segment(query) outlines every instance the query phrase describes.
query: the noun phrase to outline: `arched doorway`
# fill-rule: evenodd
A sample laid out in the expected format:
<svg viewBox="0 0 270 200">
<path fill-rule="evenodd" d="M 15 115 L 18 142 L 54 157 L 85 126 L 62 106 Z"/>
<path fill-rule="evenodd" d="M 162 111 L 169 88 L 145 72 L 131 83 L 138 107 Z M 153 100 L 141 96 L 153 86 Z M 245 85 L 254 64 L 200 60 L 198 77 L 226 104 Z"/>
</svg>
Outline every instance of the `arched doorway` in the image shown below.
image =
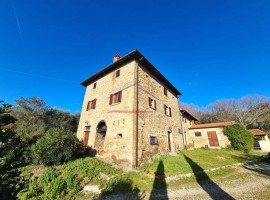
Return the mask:
<svg viewBox="0 0 270 200">
<path fill-rule="evenodd" d="M 96 129 L 95 147 L 95 150 L 96 148 L 98 155 L 103 149 L 104 151 L 104 144 L 106 135 L 107 127 L 105 121 L 103 121 L 103 120 L 99 122 Z"/>
</svg>

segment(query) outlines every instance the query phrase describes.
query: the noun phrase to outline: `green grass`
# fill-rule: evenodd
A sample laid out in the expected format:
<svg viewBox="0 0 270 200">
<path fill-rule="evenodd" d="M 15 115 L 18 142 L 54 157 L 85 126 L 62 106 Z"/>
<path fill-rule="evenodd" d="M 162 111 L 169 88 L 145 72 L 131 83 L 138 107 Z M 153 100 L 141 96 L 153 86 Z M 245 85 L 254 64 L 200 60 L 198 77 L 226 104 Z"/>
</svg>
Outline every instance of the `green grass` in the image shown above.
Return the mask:
<svg viewBox="0 0 270 200">
<path fill-rule="evenodd" d="M 34 166 L 32 165 L 27 167 L 28 171 L 34 172 L 35 176 L 34 175 L 30 178 L 29 187 L 27 188 L 19 195 L 20 199 L 72 199 L 76 198 L 80 199 L 89 198 L 93 198 L 93 194 L 85 195 L 80 192 L 85 185 L 90 184 L 98 184 L 102 190 L 101 198 L 102 197 L 112 193 L 122 192 L 120 193 L 131 192 L 137 194 L 141 191 L 150 191 L 153 187 L 157 189 L 164 187 L 164 182 L 160 180 L 155 180 L 151 177 L 132 172 L 125 173 L 121 170 L 115 168 L 110 165 L 95 158 L 88 157 L 86 158 L 78 159 L 60 166 L 52 167 Z M 199 150 L 187 151 L 183 151 L 179 157 L 167 156 L 157 159 L 152 163 L 141 166 L 139 170 L 145 170 L 151 173 L 157 172 L 160 174 L 164 172 L 166 177 L 181 174 L 189 173 L 211 168 L 219 167 L 236 163 L 256 160 L 266 154 L 252 152 L 247 154 L 238 151 L 228 150 L 217 150 L 197 149 Z M 225 176 L 227 168 L 208 173 L 215 175 Z M 169 183 L 169 185 L 173 185 L 185 182 L 195 181 L 194 177 L 187 179 L 183 179 L 176 182 Z M 104 175 L 111 178 L 110 179 L 104 178 Z"/>
<path fill-rule="evenodd" d="M 180 156 L 176 157 L 170 156 L 165 156 L 155 160 L 153 163 L 143 165 L 139 169 L 143 171 L 148 171 L 150 174 L 155 172 L 160 173 L 164 172 L 167 177 L 180 174 L 192 173 L 198 171 L 214 168 L 237 163 L 242 162 L 253 161 L 259 159 L 265 153 L 252 152 L 248 153 L 244 153 L 240 151 L 229 150 L 223 149 L 212 150 L 204 149 L 196 149 L 198 150 L 186 151 L 182 151 Z M 185 156 L 189 158 L 190 163 L 186 160 Z M 163 167 L 159 167 L 160 163 L 162 163 Z"/>
</svg>

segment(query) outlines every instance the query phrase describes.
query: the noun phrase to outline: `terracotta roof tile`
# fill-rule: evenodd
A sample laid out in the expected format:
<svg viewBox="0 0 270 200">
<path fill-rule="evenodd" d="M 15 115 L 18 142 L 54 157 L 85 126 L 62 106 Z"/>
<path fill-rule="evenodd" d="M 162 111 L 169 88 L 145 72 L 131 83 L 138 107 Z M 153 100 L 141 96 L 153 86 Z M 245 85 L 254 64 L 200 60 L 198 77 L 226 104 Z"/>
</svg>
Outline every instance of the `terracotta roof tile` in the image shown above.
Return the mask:
<svg viewBox="0 0 270 200">
<path fill-rule="evenodd" d="M 253 134 L 256 135 L 266 135 L 268 134 L 263 131 L 259 129 L 249 129 L 248 131 Z"/>
<path fill-rule="evenodd" d="M 227 122 L 219 122 L 215 123 L 201 124 L 194 124 L 189 128 L 192 129 L 196 129 L 207 128 L 222 127 L 234 125 L 236 123 L 233 121 L 229 121 Z"/>
</svg>

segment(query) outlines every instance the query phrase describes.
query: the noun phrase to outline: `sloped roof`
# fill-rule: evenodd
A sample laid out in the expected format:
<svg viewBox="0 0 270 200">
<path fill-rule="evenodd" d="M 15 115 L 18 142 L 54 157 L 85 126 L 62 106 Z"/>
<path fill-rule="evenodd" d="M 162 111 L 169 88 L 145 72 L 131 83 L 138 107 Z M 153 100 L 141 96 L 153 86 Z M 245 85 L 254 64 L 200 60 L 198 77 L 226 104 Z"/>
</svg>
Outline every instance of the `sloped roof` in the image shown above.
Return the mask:
<svg viewBox="0 0 270 200">
<path fill-rule="evenodd" d="M 118 60 L 111 64 L 106 67 L 100 71 L 90 77 L 81 83 L 81 85 L 86 86 L 96 81 L 102 77 L 112 72 L 118 68 L 129 62 L 134 60 L 138 61 L 146 68 L 156 77 L 172 92 L 176 95 L 182 95 L 163 75 L 137 50 L 135 50 L 130 53 L 124 56 Z"/>
<path fill-rule="evenodd" d="M 196 121 L 198 121 L 198 119 L 196 118 L 188 112 L 185 110 L 181 109 L 180 111 L 182 114 L 187 116 L 192 119 Z"/>
<path fill-rule="evenodd" d="M 208 128 L 223 127 L 234 125 L 236 123 L 233 121 L 229 121 L 227 122 L 219 122 L 215 123 L 201 124 L 194 124 L 189 128 L 192 129 L 197 129 Z"/>
<path fill-rule="evenodd" d="M 268 134 L 263 131 L 259 129 L 249 129 L 248 131 L 253 134 L 259 136 L 266 135 Z"/>
</svg>

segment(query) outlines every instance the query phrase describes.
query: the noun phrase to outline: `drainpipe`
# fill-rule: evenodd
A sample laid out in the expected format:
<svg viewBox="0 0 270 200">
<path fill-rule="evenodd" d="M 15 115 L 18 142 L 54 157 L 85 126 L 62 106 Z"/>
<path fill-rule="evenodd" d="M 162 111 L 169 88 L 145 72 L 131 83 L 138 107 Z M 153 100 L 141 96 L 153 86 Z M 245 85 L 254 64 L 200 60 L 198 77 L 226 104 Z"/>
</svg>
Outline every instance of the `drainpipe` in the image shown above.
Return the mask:
<svg viewBox="0 0 270 200">
<path fill-rule="evenodd" d="M 139 93 L 138 95 L 139 91 L 139 63 L 143 58 L 142 56 L 138 62 L 137 61 L 136 72 L 136 80 L 137 78 L 136 83 L 136 146 L 135 163 L 135 167 L 137 170 L 138 164 L 138 137 L 139 133 L 138 135 L 139 130 L 138 125 L 139 127 L 139 116 L 138 118 L 139 110 Z"/>
</svg>

